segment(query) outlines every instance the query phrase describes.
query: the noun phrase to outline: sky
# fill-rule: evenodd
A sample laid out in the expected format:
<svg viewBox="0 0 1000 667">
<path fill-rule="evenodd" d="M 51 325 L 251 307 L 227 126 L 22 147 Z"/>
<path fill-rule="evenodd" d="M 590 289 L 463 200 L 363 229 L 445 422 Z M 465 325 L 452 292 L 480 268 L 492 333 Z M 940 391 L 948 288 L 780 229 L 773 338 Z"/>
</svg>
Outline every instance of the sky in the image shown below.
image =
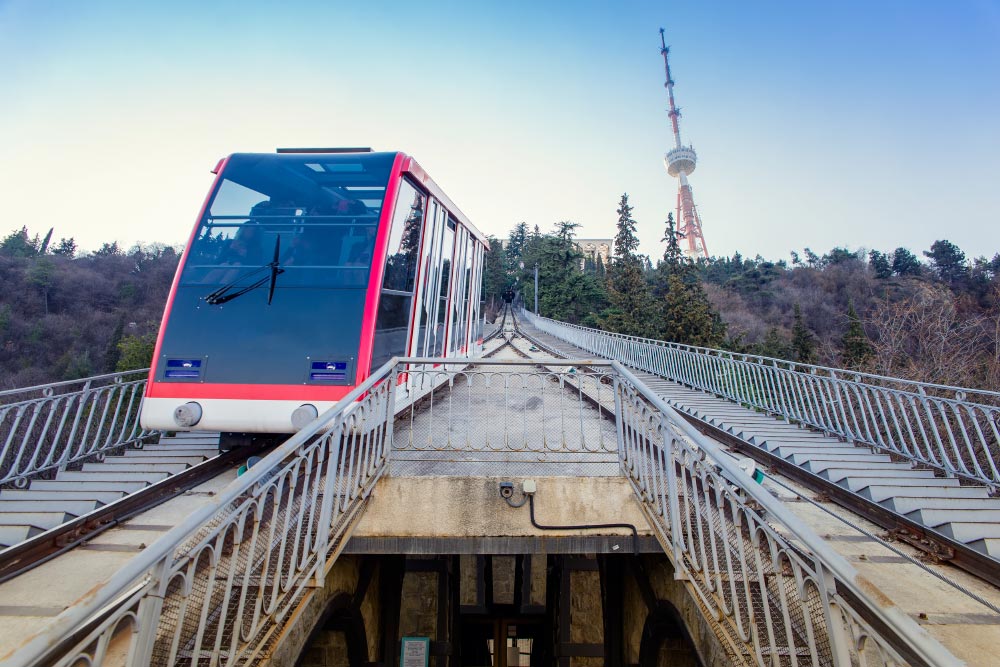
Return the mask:
<svg viewBox="0 0 1000 667">
<path fill-rule="evenodd" d="M 1000 253 L 1000 0 L 841 0 L 837 2 L 589 2 L 395 2 L 186 2 L 0 0 L 0 235 L 19 228 L 76 239 L 82 250 L 94 250 L 106 241 L 181 244 L 187 240 L 220 158 L 234 152 L 270 152 L 279 146 L 368 146 L 412 154 L 482 231 L 502 237 L 520 220 L 548 232 L 560 219 L 578 222 L 580 237 L 613 237 L 619 196 L 628 192 L 644 253 L 660 256 L 665 216 L 676 204 L 676 182 L 663 169 L 662 154 L 672 146 L 658 29 L 666 28 L 683 141 L 698 150 L 699 166 L 690 178 L 710 253 L 787 258 L 790 250 L 928 248 L 934 240 L 948 238 L 972 256 Z"/>
</svg>

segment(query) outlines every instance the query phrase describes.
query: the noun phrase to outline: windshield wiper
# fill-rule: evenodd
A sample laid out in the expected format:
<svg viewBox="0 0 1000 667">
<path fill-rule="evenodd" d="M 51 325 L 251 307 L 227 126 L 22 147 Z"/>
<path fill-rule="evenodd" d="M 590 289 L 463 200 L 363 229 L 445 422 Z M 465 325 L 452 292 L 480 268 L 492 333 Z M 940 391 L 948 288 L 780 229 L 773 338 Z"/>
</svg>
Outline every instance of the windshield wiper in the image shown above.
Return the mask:
<svg viewBox="0 0 1000 667">
<path fill-rule="evenodd" d="M 277 235 L 272 262 L 252 270 L 239 276 L 234 280 L 209 294 L 204 297 L 205 302 L 211 305 L 218 305 L 232 300 L 264 285 L 269 284 L 267 304 L 271 305 L 276 285 L 277 276 L 285 271 L 279 266 L 280 244 L 280 235 Z M 235 291 L 236 284 L 245 279 L 258 274 L 264 271 L 268 271 L 268 275 L 254 282 Z"/>
</svg>

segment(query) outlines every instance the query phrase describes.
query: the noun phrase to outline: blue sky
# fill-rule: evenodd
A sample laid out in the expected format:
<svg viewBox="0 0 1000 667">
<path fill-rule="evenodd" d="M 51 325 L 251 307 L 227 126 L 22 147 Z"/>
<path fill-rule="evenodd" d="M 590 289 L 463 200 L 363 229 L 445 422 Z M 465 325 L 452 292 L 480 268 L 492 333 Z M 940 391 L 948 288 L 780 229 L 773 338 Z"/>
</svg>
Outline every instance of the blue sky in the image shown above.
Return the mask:
<svg viewBox="0 0 1000 667">
<path fill-rule="evenodd" d="M 516 2 L 491 3 L 317 2 L 61 2 L 0 0 L 0 187 L 4 202 L 0 234 L 21 226 L 73 237 L 88 250 L 107 240 L 183 243 L 211 180 L 209 170 L 223 154 L 299 145 L 364 145 L 412 153 L 484 232 L 502 235 L 521 219 L 549 230 L 558 219 L 579 222 L 581 236 L 612 236 L 617 198 L 627 190 L 634 205 L 643 251 L 658 256 L 663 220 L 675 202 L 676 186 L 661 164 L 670 140 L 657 29 L 666 27 L 684 140 L 699 150 L 699 168 L 691 177 L 710 252 L 786 257 L 791 249 L 928 247 L 935 239 L 948 238 L 973 255 L 993 255 L 1000 245 L 1000 0 L 836 2 Z"/>
</svg>

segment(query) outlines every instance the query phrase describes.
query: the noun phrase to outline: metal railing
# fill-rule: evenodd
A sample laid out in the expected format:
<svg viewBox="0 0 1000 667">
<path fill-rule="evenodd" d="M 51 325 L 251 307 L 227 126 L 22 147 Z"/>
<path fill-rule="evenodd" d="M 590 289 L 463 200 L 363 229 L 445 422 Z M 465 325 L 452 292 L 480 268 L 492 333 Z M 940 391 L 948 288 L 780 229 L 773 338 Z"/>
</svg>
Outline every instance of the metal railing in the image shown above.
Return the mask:
<svg viewBox="0 0 1000 667">
<path fill-rule="evenodd" d="M 299 433 L 281 445 L 226 488 L 213 502 L 200 508 L 133 559 L 83 603 L 66 609 L 48 628 L 11 657 L 9 665 L 103 665 L 110 654 L 132 667 L 147 665 L 248 664 L 259 658 L 310 587 L 321 586 L 328 567 L 349 533 L 365 499 L 387 466 L 396 376 L 394 359 Z M 109 604 L 114 608 L 82 641 L 70 646 L 60 645 L 62 639 L 76 635 Z"/>
<path fill-rule="evenodd" d="M 736 664 L 763 665 L 957 665 L 961 663 L 895 606 L 879 604 L 857 571 L 743 470 L 718 445 L 701 434 L 622 365 L 615 363 L 621 464 L 662 544 L 674 563 L 677 578 L 683 579 Z M 887 637 L 873 630 L 875 624 L 888 630 Z M 845 593 L 858 603 L 848 602 Z"/>
<path fill-rule="evenodd" d="M 772 414 L 904 457 L 906 459 L 997 488 L 1000 482 L 1000 393 L 918 382 L 773 359 L 616 334 L 555 321 L 522 311 L 521 316 L 534 327 L 584 350 Z"/>
<path fill-rule="evenodd" d="M 737 663 L 749 665 L 961 665 L 898 608 L 884 605 L 857 571 L 620 363 L 565 360 L 469 360 L 393 359 L 331 409 L 262 460 L 203 507 L 140 554 L 82 604 L 70 608 L 11 658 L 10 666 L 103 664 L 109 655 L 125 656 L 125 664 L 250 664 L 261 661 L 309 588 L 320 586 L 376 482 L 396 457 L 441 452 L 454 465 L 458 454 L 496 454 L 508 473 L 521 453 L 535 453 L 534 462 L 567 454 L 599 460 L 610 455 L 617 472 L 628 478 L 669 558 Z M 434 375 L 434 388 L 397 407 L 396 394 L 425 384 L 419 374 Z M 83 640 L 69 646 L 59 640 L 78 635 L 94 619 L 101 619 Z M 508 425 L 486 426 L 486 419 L 506 420 Z M 603 434 L 609 423 L 613 440 L 605 440 Z"/>
<path fill-rule="evenodd" d="M 0 392 L 0 485 L 26 486 L 30 478 L 119 448 L 148 440 L 153 433 L 142 429 L 139 424 L 139 411 L 146 384 L 148 369 L 129 371 Z"/>
<path fill-rule="evenodd" d="M 613 422 L 614 394 L 609 361 L 582 368 L 574 361 L 550 360 L 542 368 L 532 359 L 490 359 L 464 365 L 423 365 L 406 371 L 413 387 L 434 387 L 397 416 L 393 438 L 392 475 L 492 475 L 510 473 L 513 466 L 528 473 L 544 469 L 550 474 L 618 475 L 617 438 Z"/>
</svg>

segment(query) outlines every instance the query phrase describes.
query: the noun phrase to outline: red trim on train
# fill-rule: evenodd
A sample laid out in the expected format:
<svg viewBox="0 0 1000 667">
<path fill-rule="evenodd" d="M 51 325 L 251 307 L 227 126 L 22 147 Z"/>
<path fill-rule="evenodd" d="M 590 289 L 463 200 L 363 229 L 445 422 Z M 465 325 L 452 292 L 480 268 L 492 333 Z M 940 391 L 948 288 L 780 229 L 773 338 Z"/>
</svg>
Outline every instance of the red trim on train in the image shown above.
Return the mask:
<svg viewBox="0 0 1000 667">
<path fill-rule="evenodd" d="M 405 157 L 404 153 L 397 153 L 392 166 L 383 201 L 372 259 L 366 302 L 362 321 L 360 343 L 356 366 L 356 382 L 361 383 L 369 376 L 375 327 L 386 262 L 388 239 L 391 232 L 392 216 L 394 211 L 401 175 L 401 170 Z"/>
<path fill-rule="evenodd" d="M 146 394 L 151 398 L 204 399 L 284 400 L 323 401 L 337 401 L 353 390 L 354 386 L 283 385 L 263 384 L 228 384 L 168 382 L 156 383 L 157 391 L 155 395 Z"/>
<path fill-rule="evenodd" d="M 222 175 L 231 155 L 220 160 L 215 167 L 213 183 L 206 196 L 183 252 L 178 263 L 168 296 L 157 337 L 154 349 L 145 395 L 152 398 L 165 396 L 160 391 L 167 386 L 171 386 L 172 383 L 165 383 L 155 382 L 162 343 L 168 320 L 170 316 L 179 284 L 181 274 L 201 223 L 223 176 Z"/>
</svg>

